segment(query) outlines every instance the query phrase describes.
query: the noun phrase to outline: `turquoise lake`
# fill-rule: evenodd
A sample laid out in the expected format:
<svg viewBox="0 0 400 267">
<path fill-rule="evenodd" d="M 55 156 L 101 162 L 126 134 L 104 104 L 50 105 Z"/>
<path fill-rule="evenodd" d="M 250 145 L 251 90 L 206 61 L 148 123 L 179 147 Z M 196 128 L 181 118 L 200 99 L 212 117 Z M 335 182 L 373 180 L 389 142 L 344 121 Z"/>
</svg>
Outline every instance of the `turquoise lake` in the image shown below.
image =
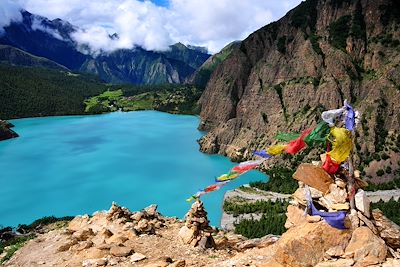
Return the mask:
<svg viewBox="0 0 400 267">
<path fill-rule="evenodd" d="M 215 177 L 228 172 L 234 164 L 227 158 L 217 155 L 209 155 L 199 152 L 199 146 L 196 141 L 204 134 L 196 129 L 200 119 L 194 116 L 174 115 L 153 111 L 142 111 L 125 113 L 119 112 L 93 116 L 72 116 L 19 119 L 11 121 L 20 137 L 0 142 L 0 226 L 14 226 L 24 223 L 29 223 L 44 216 L 59 216 L 90 214 L 96 211 L 109 209 L 113 201 L 134 211 L 139 210 L 153 203 L 158 204 L 159 210 L 163 215 L 183 218 L 191 204 L 184 201 L 198 190 L 214 182 Z M 218 226 L 220 221 L 223 195 L 225 191 L 253 181 L 267 180 L 267 176 L 257 171 L 251 171 L 232 182 L 220 190 L 206 195 L 202 197 L 212 225 Z"/>
</svg>

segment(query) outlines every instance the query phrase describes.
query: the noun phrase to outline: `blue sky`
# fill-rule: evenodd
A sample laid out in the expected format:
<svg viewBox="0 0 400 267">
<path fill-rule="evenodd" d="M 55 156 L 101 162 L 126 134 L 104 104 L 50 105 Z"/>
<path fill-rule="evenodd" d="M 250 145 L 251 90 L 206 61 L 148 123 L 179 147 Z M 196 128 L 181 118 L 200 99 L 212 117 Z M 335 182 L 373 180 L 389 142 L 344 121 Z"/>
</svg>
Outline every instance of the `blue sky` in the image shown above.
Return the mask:
<svg viewBox="0 0 400 267">
<path fill-rule="evenodd" d="M 76 42 L 87 45 L 91 48 L 93 53 L 107 52 L 122 48 L 132 48 L 138 45 L 149 50 L 166 50 L 168 46 L 177 42 L 206 47 L 213 53 L 217 52 L 230 42 L 243 39 L 256 30 L 281 17 L 287 12 L 301 2 L 300 0 L 162 0 L 92 0 L 88 1 L 80 0 L 0 0 L 0 30 L 12 21 L 21 19 L 18 13 L 19 8 L 25 9 L 34 14 L 40 15 L 51 19 L 60 18 L 80 28 L 73 36 Z M 108 36 L 117 32 L 120 38 L 116 40 L 110 40 Z"/>
</svg>

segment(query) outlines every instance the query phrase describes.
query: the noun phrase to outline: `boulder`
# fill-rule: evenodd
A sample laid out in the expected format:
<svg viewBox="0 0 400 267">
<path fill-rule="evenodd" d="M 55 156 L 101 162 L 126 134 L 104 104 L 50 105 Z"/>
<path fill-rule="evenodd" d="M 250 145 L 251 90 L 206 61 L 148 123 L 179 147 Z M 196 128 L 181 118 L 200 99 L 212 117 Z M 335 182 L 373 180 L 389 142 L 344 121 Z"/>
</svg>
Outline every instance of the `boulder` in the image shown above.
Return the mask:
<svg viewBox="0 0 400 267">
<path fill-rule="evenodd" d="M 153 204 L 154 205 L 151 205 L 148 207 L 144 209 L 144 212 L 149 216 L 153 217 L 157 215 L 158 215 L 157 209 L 157 205 Z"/>
<path fill-rule="evenodd" d="M 88 259 L 83 261 L 82 263 L 82 267 L 89 267 L 102 266 L 106 266 L 108 262 L 107 258 L 103 258 L 99 259 Z"/>
<path fill-rule="evenodd" d="M 293 178 L 297 180 L 301 181 L 310 186 L 320 191 L 325 194 L 329 192 L 329 188 L 330 184 L 334 183 L 334 181 L 331 176 L 327 173 L 321 168 L 307 163 L 302 163 L 293 175 Z"/>
<path fill-rule="evenodd" d="M 359 211 L 357 212 L 359 220 L 362 222 L 376 235 L 378 235 L 378 232 L 376 228 L 372 222 L 373 221 L 371 221 L 367 218 Z"/>
<path fill-rule="evenodd" d="M 176 261 L 168 265 L 170 267 L 185 267 L 186 265 L 186 264 L 185 260 L 180 260 Z"/>
<path fill-rule="evenodd" d="M 377 264 L 384 262 L 386 258 L 388 249 L 383 240 L 379 237 L 373 234 L 373 233 L 368 227 L 362 226 L 354 230 L 350 241 L 347 247 L 346 246 L 344 257 L 347 258 L 353 258 L 356 263 L 355 266 L 366 266 L 370 265 Z"/>
<path fill-rule="evenodd" d="M 373 215 L 375 225 L 377 228 L 379 232 L 381 238 L 385 241 L 387 245 L 394 249 L 400 249 L 400 226 L 399 226 L 390 220 L 378 209 L 374 209 L 372 212 L 372 217 Z"/>
<path fill-rule="evenodd" d="M 113 256 L 120 257 L 125 257 L 131 255 L 133 251 L 132 249 L 124 246 L 119 246 L 113 245 L 110 250 L 110 252 Z"/>
<path fill-rule="evenodd" d="M 351 237 L 351 232 L 348 230 L 339 230 L 330 226 L 323 221 L 315 223 L 305 223 L 299 226 L 291 228 L 286 232 L 282 236 L 275 245 L 276 251 L 274 257 L 275 261 L 284 266 L 299 267 L 314 266 L 323 260 L 326 251 L 333 247 L 339 246 L 346 247 Z"/>
<path fill-rule="evenodd" d="M 179 232 L 179 237 L 181 238 L 184 243 L 189 244 L 191 243 L 195 236 L 195 232 L 194 229 L 189 229 L 186 225 L 182 227 Z"/>
<path fill-rule="evenodd" d="M 369 218 L 371 217 L 370 210 L 370 201 L 366 195 L 365 191 L 361 189 L 359 189 L 357 193 L 355 195 L 355 205 L 358 210 L 362 212 L 365 216 Z"/>
<path fill-rule="evenodd" d="M 399 267 L 400 265 L 400 260 L 398 259 L 389 259 L 391 258 L 387 259 L 387 261 L 382 264 L 382 267 Z"/>
<path fill-rule="evenodd" d="M 134 254 L 130 256 L 130 262 L 133 263 L 146 259 L 146 256 L 140 253 L 134 253 Z"/>
<path fill-rule="evenodd" d="M 308 220 L 306 220 L 306 215 L 303 209 L 302 211 L 298 206 L 290 205 L 289 205 L 287 209 L 287 214 L 286 212 L 287 219 L 285 224 L 285 228 L 289 229 L 290 228 L 304 223 Z"/>
</svg>

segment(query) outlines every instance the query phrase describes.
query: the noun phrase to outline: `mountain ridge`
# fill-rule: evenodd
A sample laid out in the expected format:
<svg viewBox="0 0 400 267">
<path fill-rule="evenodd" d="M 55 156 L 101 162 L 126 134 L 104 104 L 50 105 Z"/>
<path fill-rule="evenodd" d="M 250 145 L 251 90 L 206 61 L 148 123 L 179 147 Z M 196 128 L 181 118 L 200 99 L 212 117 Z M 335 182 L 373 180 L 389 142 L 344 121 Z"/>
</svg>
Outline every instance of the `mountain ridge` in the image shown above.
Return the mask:
<svg viewBox="0 0 400 267">
<path fill-rule="evenodd" d="M 320 119 L 318 114 L 322 111 L 342 105 L 344 99 L 348 99 L 362 114 L 361 122 L 356 134 L 357 161 L 364 176 L 376 182 L 393 179 L 396 171 L 378 177 L 378 170 L 389 166 L 394 170 L 399 169 L 398 163 L 399 153 L 397 146 L 399 123 L 397 113 L 400 108 L 398 101 L 399 95 L 400 74 L 399 31 L 399 22 L 396 16 L 398 9 L 393 1 L 381 0 L 373 3 L 364 0 L 354 1 L 307 0 L 289 12 L 283 18 L 256 31 L 241 43 L 240 48 L 236 50 L 216 68 L 199 102 L 201 106 L 201 118 L 200 129 L 210 131 L 199 142 L 203 152 L 224 154 L 235 160 L 242 160 L 250 157 L 255 149 L 265 149 L 272 141 L 278 131 L 290 131 L 299 132 L 317 123 Z"/>
<path fill-rule="evenodd" d="M 69 69 L 99 75 L 104 81 L 121 84 L 125 83 L 140 84 L 181 83 L 191 74 L 210 56 L 204 48 L 188 46 L 179 43 L 172 45 L 165 51 L 158 52 L 150 51 L 137 47 L 130 49 L 121 49 L 108 53 L 102 51 L 97 55 L 90 55 L 86 45 L 77 43 L 72 36 L 79 28 L 67 22 L 60 19 L 52 20 L 21 10 L 23 22 L 13 22 L 8 26 L 4 28 L 5 33 L 0 38 L 0 44 L 7 45 L 20 49 L 33 55 L 46 58 L 64 66 Z M 117 34 L 112 34 L 109 39 L 119 38 Z"/>
</svg>

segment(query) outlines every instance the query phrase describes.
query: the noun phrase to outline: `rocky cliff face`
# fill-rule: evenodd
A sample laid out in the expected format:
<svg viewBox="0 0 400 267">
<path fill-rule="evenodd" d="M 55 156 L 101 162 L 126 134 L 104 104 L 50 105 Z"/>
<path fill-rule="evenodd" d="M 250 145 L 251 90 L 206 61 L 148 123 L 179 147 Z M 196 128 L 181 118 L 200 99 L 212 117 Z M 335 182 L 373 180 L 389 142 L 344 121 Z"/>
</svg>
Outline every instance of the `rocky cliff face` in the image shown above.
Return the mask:
<svg viewBox="0 0 400 267">
<path fill-rule="evenodd" d="M 263 148 L 269 145 L 278 131 L 300 131 L 319 122 L 321 111 L 342 106 L 343 100 L 348 99 L 363 115 L 356 134 L 356 145 L 360 167 L 372 178 L 376 178 L 376 169 L 391 166 L 398 169 L 397 161 L 400 141 L 399 133 L 400 119 L 398 113 L 400 106 L 400 32 L 399 7 L 394 0 L 369 1 L 365 0 L 307 0 L 289 12 L 281 19 L 264 27 L 250 35 L 213 73 L 200 102 L 202 108 L 200 129 L 210 132 L 200 140 L 201 150 L 210 153 L 220 153 L 238 160 L 248 157 L 254 149 Z M 370 163 L 375 159 L 379 167 L 370 168 Z"/>
<path fill-rule="evenodd" d="M 6 121 L 0 120 L 0 141 L 3 140 L 9 139 L 11 138 L 18 137 L 18 134 L 11 129 L 11 128 L 15 126 Z"/>
</svg>

